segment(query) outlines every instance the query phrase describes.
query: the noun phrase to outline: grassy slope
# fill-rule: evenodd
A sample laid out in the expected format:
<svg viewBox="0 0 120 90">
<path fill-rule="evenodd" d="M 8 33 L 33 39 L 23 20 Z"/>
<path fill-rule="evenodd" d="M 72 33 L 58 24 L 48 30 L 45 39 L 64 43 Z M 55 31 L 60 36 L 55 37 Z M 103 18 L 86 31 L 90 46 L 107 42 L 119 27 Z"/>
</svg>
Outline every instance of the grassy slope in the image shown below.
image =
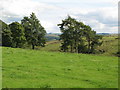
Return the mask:
<svg viewBox="0 0 120 90">
<path fill-rule="evenodd" d="M 118 39 L 114 39 L 118 37 L 117 35 L 106 35 L 108 36 L 104 36 L 102 40 L 103 40 L 103 42 L 102 46 L 98 47 L 98 49 L 101 49 L 105 51 L 105 53 L 101 54 L 98 55 L 102 55 L 106 56 L 104 55 L 111 56 L 115 56 L 115 55 L 118 50 Z M 61 45 L 59 41 L 55 40 L 54 41 L 50 41 L 46 43 L 48 44 L 46 46 L 41 48 L 41 47 L 37 49 L 39 49 L 43 51 L 55 51 L 56 52 L 57 50 L 57 53 L 60 49 L 60 45 Z"/>
<path fill-rule="evenodd" d="M 104 36 L 103 38 L 103 42 L 102 46 L 99 47 L 99 49 L 101 49 L 105 50 L 105 53 L 101 54 L 104 55 L 108 55 L 112 56 L 115 55 L 118 50 L 118 39 L 115 38 L 118 38 L 118 35 L 107 35 L 109 36 Z"/>
<path fill-rule="evenodd" d="M 49 51 L 52 52 L 50 51 L 54 52 L 52 51 L 57 52 L 60 50 L 60 45 L 61 45 L 60 41 L 56 40 L 52 40 L 54 41 L 49 41 L 47 42 L 45 47 L 35 47 L 41 51 Z"/>
<path fill-rule="evenodd" d="M 24 87 L 31 88 L 40 88 L 38 87 L 45 88 L 49 88 L 47 87 L 54 88 L 63 88 L 61 87 L 70 88 L 96 88 L 114 88 L 118 87 L 118 73 L 117 75 L 118 69 L 118 59 L 117 57 L 103 56 L 97 56 L 81 54 L 72 54 L 68 53 L 52 52 L 43 51 L 29 50 L 21 49 L 9 48 L 3 47 L 3 87 L 14 88 L 26 88 Z"/>
</svg>

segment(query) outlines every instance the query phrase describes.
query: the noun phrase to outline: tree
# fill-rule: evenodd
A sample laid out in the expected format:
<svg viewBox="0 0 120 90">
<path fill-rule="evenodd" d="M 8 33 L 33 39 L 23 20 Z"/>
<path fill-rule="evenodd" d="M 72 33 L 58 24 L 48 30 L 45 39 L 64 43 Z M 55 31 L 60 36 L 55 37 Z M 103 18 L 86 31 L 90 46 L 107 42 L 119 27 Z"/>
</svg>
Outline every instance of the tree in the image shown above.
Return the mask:
<svg viewBox="0 0 120 90">
<path fill-rule="evenodd" d="M 11 47 L 12 43 L 12 35 L 11 37 L 12 34 L 8 25 L 2 21 L 0 19 L 0 21 L 2 25 L 2 27 L 0 27 L 2 30 L 1 29 L 2 37 L 2 46 L 4 46 Z"/>
<path fill-rule="evenodd" d="M 90 47 L 91 49 L 91 43 L 92 39 L 94 36 L 95 32 L 91 30 L 93 29 L 89 26 L 88 25 L 84 25 L 84 34 L 86 38 L 87 42 L 88 49 L 87 52 L 88 53 L 92 52 L 91 51 Z"/>
<path fill-rule="evenodd" d="M 21 21 L 22 24 L 25 29 L 25 36 L 27 40 L 28 44 L 32 45 L 32 49 L 34 49 L 36 45 L 37 46 L 43 46 L 41 47 L 45 46 L 45 36 L 46 32 L 44 28 L 40 23 L 40 22 L 37 18 L 33 12 L 30 16 L 31 17 L 24 17 Z"/>
<path fill-rule="evenodd" d="M 103 39 L 102 38 L 102 36 L 101 35 L 96 35 L 95 33 L 92 39 L 90 47 L 91 46 L 90 52 L 93 53 L 95 53 L 95 49 L 97 46 L 101 46 L 103 42 L 99 40 Z"/>
<path fill-rule="evenodd" d="M 21 24 L 17 22 L 14 22 L 9 25 L 9 26 L 12 33 L 13 40 L 12 41 L 12 47 L 19 48 L 23 47 L 26 41 L 24 30 L 24 28 Z"/>
<path fill-rule="evenodd" d="M 77 21 L 77 20 L 73 18 L 72 19 L 69 15 L 68 18 L 64 20 L 63 19 L 61 24 L 58 24 L 59 27 L 62 33 L 60 36 L 60 39 L 62 42 L 61 50 L 65 52 L 67 51 L 81 53 L 94 53 L 95 51 L 95 49 L 96 47 L 101 45 L 103 43 L 99 40 L 103 38 L 99 35 L 96 35 L 96 32 L 93 30 L 92 29 L 90 26 L 86 25 L 81 22 Z"/>
<path fill-rule="evenodd" d="M 85 47 L 86 45 L 85 44 L 84 38 L 86 37 L 84 36 L 84 29 L 83 29 L 84 28 L 84 24 L 82 22 L 76 21 L 76 23 L 74 29 L 75 29 L 74 38 L 75 39 L 75 51 L 76 53 L 82 53 L 82 52 L 86 52 L 82 50 L 85 50 L 83 47 Z M 81 47 L 81 48 L 80 48 Z M 80 50 L 81 49 L 81 50 Z"/>
<path fill-rule="evenodd" d="M 61 51 L 62 50 L 65 52 L 69 50 L 70 47 L 70 52 L 73 52 L 74 48 L 74 34 L 72 34 L 76 31 L 74 31 L 75 23 L 75 19 L 70 17 L 69 15 L 68 18 L 64 20 L 63 19 L 61 24 L 58 24 L 59 27 L 60 25 L 60 29 L 62 33 L 60 36 L 60 40 L 64 41 L 63 42 L 61 47 Z"/>
<path fill-rule="evenodd" d="M 84 24 L 81 22 L 76 21 L 75 19 L 70 17 L 69 15 L 68 18 L 64 20 L 63 19 L 61 24 L 58 24 L 59 27 L 60 25 L 60 29 L 62 33 L 60 36 L 60 38 L 63 42 L 62 43 L 62 50 L 65 51 L 67 50 L 68 52 L 70 48 L 70 52 L 78 52 L 78 47 L 81 45 L 83 45 L 83 40 L 82 39 L 83 33 L 83 29 L 82 29 Z"/>
</svg>

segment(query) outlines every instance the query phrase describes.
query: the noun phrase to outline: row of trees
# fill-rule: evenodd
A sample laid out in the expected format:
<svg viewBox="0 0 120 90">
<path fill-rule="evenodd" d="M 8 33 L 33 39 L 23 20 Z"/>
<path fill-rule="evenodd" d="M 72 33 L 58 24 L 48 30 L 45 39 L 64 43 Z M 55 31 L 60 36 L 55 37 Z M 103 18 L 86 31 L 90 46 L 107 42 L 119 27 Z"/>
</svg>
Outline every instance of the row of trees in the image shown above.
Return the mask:
<svg viewBox="0 0 120 90">
<path fill-rule="evenodd" d="M 61 50 L 65 52 L 69 52 L 84 53 L 95 53 L 96 51 L 96 47 L 101 45 L 102 43 L 101 39 L 103 38 L 101 36 L 96 34 L 96 33 L 90 26 L 86 25 L 81 22 L 80 22 L 75 19 L 68 16 L 68 18 L 64 20 L 62 20 L 62 23 L 58 25 L 62 33 L 60 36 L 60 40 L 62 41 L 61 46 Z M 34 50 L 35 46 L 40 46 L 44 47 L 45 45 L 45 36 L 46 32 L 43 26 L 42 26 L 37 18 L 33 12 L 30 16 L 31 17 L 24 17 L 21 21 L 21 23 L 16 22 L 12 22 L 12 23 L 8 25 L 3 22 L 2 23 L 2 45 L 5 46 L 11 47 L 20 48 L 27 44 L 32 46 L 32 50 L 33 48 Z"/>
<path fill-rule="evenodd" d="M 65 52 L 70 52 L 85 53 L 94 53 L 96 52 L 95 48 L 96 50 L 96 47 L 101 45 L 102 43 L 102 41 L 100 41 L 102 38 L 102 36 L 95 34 L 97 33 L 93 30 L 92 30 L 90 26 L 86 25 L 81 22 L 77 21 L 77 20 L 73 18 L 72 19 L 69 15 L 68 18 L 64 20 L 63 19 L 61 24 L 58 24 L 59 27 L 62 33 L 60 36 L 60 40 L 62 41 L 61 50 Z"/>
<path fill-rule="evenodd" d="M 28 44 L 32 46 L 32 48 L 33 50 L 35 46 L 44 46 L 45 44 L 45 36 L 46 32 L 44 28 L 45 27 L 42 27 L 39 21 L 33 12 L 30 16 L 31 17 L 24 17 L 21 21 L 21 23 L 16 22 L 12 22 L 12 23 L 8 25 L 3 22 L 2 23 L 2 44 L 3 46 L 12 47 L 19 48 L 24 47 L 25 44 Z"/>
</svg>

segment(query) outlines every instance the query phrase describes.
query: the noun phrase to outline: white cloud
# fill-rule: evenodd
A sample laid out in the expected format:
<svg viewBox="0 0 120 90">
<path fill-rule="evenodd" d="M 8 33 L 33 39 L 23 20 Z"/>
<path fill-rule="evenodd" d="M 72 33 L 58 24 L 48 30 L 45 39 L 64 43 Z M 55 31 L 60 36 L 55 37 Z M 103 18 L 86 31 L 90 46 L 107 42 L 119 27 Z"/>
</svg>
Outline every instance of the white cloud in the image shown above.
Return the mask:
<svg viewBox="0 0 120 90">
<path fill-rule="evenodd" d="M 60 33 L 60 31 L 58 31 L 59 27 L 58 29 L 56 23 L 52 23 L 48 21 L 41 21 L 42 26 L 46 28 L 44 29 L 46 29 L 48 33 L 54 32 L 55 33 Z M 57 28 L 57 32 L 56 30 Z M 56 25 L 56 26 L 55 27 L 55 25 Z"/>
<path fill-rule="evenodd" d="M 1 0 L 0 5 L 0 12 L 2 12 L 0 18 L 1 19 L 7 23 L 9 23 L 13 21 L 19 21 L 25 16 L 29 16 L 33 11 L 47 31 L 48 32 L 60 32 L 60 31 L 57 26 L 57 24 L 61 22 L 61 20 L 65 18 L 68 14 L 75 18 L 84 22 L 86 22 L 86 24 L 88 24 L 92 26 L 92 28 L 98 32 L 117 32 L 117 24 L 118 15 L 117 4 L 118 0 L 73 0 L 75 1 L 71 0 Z M 108 6 L 105 6 L 106 5 Z"/>
<path fill-rule="evenodd" d="M 52 9 L 57 9 L 57 7 L 50 5 L 38 2 L 31 0 L 6 0 L 8 1 L 4 0 L 3 0 L 1 5 L 1 9 L 2 7 L 3 9 L 2 11 L 4 15 L 4 12 L 8 12 L 13 14 L 21 16 L 25 15 L 29 15 L 31 12 L 35 12 L 37 15 L 38 12 L 42 12 L 47 9 L 48 10 L 52 10 L 50 9 L 54 10 Z"/>
<path fill-rule="evenodd" d="M 86 23 L 84 24 L 90 25 L 95 31 L 99 32 L 103 32 L 116 33 L 118 32 L 118 27 L 117 29 L 118 23 L 118 11 L 117 7 L 103 7 L 101 8 L 95 8 L 91 9 L 83 8 L 85 9 L 80 8 L 82 9 L 77 8 L 76 11 L 74 9 L 71 11 L 73 11 L 72 15 L 73 13 L 73 17 L 75 17 L 75 18 L 84 22 Z M 75 13 L 73 12 L 75 11 Z"/>
</svg>

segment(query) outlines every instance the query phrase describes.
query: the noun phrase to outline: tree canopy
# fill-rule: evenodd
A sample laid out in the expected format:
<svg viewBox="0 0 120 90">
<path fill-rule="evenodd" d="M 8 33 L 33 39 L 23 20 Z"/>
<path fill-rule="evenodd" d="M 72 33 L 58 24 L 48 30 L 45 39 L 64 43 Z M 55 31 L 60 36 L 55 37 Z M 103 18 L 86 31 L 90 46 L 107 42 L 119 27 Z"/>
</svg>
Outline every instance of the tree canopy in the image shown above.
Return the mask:
<svg viewBox="0 0 120 90">
<path fill-rule="evenodd" d="M 21 46 L 22 48 L 25 43 L 26 39 L 24 35 L 25 35 L 23 26 L 19 23 L 17 22 L 12 22 L 9 26 L 12 33 L 11 37 L 12 36 L 13 37 L 12 42 L 12 46 L 18 48 L 19 47 L 20 48 Z"/>
<path fill-rule="evenodd" d="M 34 49 L 35 46 L 44 46 L 45 44 L 45 36 L 46 32 L 44 28 L 40 23 L 40 22 L 37 18 L 33 12 L 30 16 L 31 17 L 24 17 L 21 21 L 22 24 L 25 29 L 25 36 L 27 40 L 28 44 L 32 45 L 32 49 Z"/>
<path fill-rule="evenodd" d="M 7 24 L 0 20 L 0 22 L 2 25 L 0 28 L 1 28 L 0 32 L 1 31 L 0 33 L 2 34 L 2 40 L 1 39 L 0 41 L 2 41 L 2 47 L 3 46 L 11 47 L 12 45 L 12 35 L 11 37 L 12 33 L 10 30 L 9 26 Z"/>
<path fill-rule="evenodd" d="M 2 45 L 5 46 L 13 47 L 18 48 L 25 47 L 23 46 L 30 44 L 28 45 L 32 45 L 32 49 L 36 48 L 34 47 L 36 46 L 40 46 L 44 47 L 45 45 L 46 40 L 45 36 L 46 32 L 44 28 L 40 23 L 40 21 L 39 21 L 34 13 L 30 14 L 30 17 L 24 17 L 21 21 L 21 23 L 16 22 L 12 22 L 12 23 L 8 25 L 0 20 L 0 21 L 2 24 L 1 31 L 0 33 L 2 33 Z"/>
<path fill-rule="evenodd" d="M 101 45 L 103 43 L 99 40 L 103 38 L 99 35 L 98 36 L 94 30 L 91 30 L 93 29 L 89 26 L 84 24 L 85 23 L 80 22 L 73 18 L 69 16 L 66 18 L 68 19 L 62 20 L 62 23 L 57 25 L 59 26 L 59 27 L 62 33 L 60 36 L 60 40 L 62 41 L 61 50 L 65 52 L 69 52 L 70 50 L 70 52 L 85 53 L 95 53 L 95 49 L 96 47 Z"/>
</svg>

